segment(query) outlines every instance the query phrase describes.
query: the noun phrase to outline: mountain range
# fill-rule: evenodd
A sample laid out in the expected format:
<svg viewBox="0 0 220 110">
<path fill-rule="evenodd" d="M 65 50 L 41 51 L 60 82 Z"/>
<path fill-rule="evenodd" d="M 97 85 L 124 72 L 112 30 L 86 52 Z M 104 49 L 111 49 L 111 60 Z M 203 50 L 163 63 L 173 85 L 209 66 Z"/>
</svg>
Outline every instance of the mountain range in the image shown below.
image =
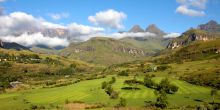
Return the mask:
<svg viewBox="0 0 220 110">
<path fill-rule="evenodd" d="M 155 34 L 155 36 L 148 36 L 138 37 L 128 36 L 120 39 L 116 39 L 104 37 L 94 37 L 89 40 L 81 42 L 73 42 L 67 47 L 59 51 L 55 49 L 48 48 L 40 46 L 41 47 L 32 47 L 31 50 L 39 53 L 54 54 L 58 54 L 67 57 L 71 59 L 76 59 L 92 63 L 104 65 L 109 65 L 121 63 L 145 58 L 156 54 L 167 48 L 172 50 L 177 48 L 186 46 L 196 41 L 208 41 L 218 39 L 220 35 L 219 24 L 212 20 L 205 24 L 200 25 L 194 29 L 190 29 L 183 33 L 180 37 L 174 38 L 166 38 L 162 37 L 167 34 L 161 30 L 154 24 L 150 25 L 144 30 L 139 25 L 135 25 L 127 32 L 134 33 L 145 33 L 147 32 Z M 28 50 L 30 49 L 16 43 L 9 43 L 0 41 L 1 48 L 10 49 L 23 50 Z M 68 32 L 64 30 L 58 30 L 48 30 L 43 34 L 54 35 L 58 34 L 61 35 L 68 34 Z"/>
</svg>

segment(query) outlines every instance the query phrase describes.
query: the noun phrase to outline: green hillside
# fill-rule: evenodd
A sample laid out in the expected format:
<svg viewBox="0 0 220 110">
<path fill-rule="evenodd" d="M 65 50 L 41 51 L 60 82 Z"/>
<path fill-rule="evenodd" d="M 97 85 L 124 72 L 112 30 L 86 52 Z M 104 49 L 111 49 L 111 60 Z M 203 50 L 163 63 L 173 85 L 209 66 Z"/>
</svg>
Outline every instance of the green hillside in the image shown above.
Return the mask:
<svg viewBox="0 0 220 110">
<path fill-rule="evenodd" d="M 152 54 L 157 52 L 161 50 L 166 48 L 167 45 L 171 39 L 154 38 L 148 37 L 150 38 L 133 38 L 128 37 L 120 39 L 121 41 L 129 43 L 133 45 L 146 51 L 147 53 Z"/>
<path fill-rule="evenodd" d="M 65 56 L 66 56 L 71 59 L 73 59 L 82 60 L 90 63 L 106 65 L 116 64 L 124 62 L 126 62 L 139 59 L 145 57 L 145 52 L 137 47 L 136 47 L 131 44 L 116 40 L 116 39 L 101 37 L 95 37 L 97 38 L 93 38 L 85 42 L 78 43 L 74 43 L 70 44 L 70 46 L 64 49 L 60 52 L 60 55 Z"/>
<path fill-rule="evenodd" d="M 174 50 L 166 50 L 167 52 L 164 51 L 163 55 L 165 55 L 164 59 L 162 56 L 161 60 L 156 60 L 162 63 L 179 62 L 185 61 L 200 60 L 208 59 L 219 58 L 220 56 L 219 52 L 220 48 L 220 39 L 215 39 L 217 40 L 201 41 L 197 41 L 190 44 L 186 46 L 179 48 L 178 48 Z"/>
</svg>

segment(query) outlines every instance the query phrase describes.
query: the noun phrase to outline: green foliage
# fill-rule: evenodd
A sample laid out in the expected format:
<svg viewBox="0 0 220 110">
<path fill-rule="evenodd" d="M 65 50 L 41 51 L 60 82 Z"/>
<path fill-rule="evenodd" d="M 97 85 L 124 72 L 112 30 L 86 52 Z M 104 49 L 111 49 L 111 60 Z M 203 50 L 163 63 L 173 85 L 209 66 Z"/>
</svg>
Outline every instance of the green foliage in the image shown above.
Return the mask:
<svg viewBox="0 0 220 110">
<path fill-rule="evenodd" d="M 1 61 L 0 64 L 0 66 L 2 66 L 7 68 L 12 66 L 12 64 L 8 62 L 4 61 Z"/>
<path fill-rule="evenodd" d="M 108 95 L 112 96 L 111 95 L 113 91 L 112 85 L 108 84 L 106 88 L 105 87 L 105 91 Z"/>
<path fill-rule="evenodd" d="M 101 88 L 104 89 L 107 87 L 108 83 L 105 81 L 103 82 L 102 83 Z"/>
<path fill-rule="evenodd" d="M 144 83 L 143 81 L 144 85 L 145 86 L 149 88 L 155 88 L 156 84 L 152 81 L 152 77 L 151 76 L 147 74 L 144 78 Z"/>
<path fill-rule="evenodd" d="M 102 81 L 101 88 L 106 90 L 104 91 L 109 95 L 111 99 L 117 99 L 119 95 L 119 93 L 117 91 L 113 90 L 112 85 L 112 84 L 116 82 L 116 78 L 114 77 L 113 76 L 109 82 L 104 81 L 103 83 Z"/>
<path fill-rule="evenodd" d="M 218 93 L 217 89 L 213 89 L 212 88 L 210 96 L 211 94 L 212 97 L 213 105 L 215 102 L 215 96 L 219 95 L 218 94 Z"/>
<path fill-rule="evenodd" d="M 110 98 L 113 99 L 117 99 L 119 95 L 119 93 L 118 92 L 113 90 L 110 95 Z"/>
<path fill-rule="evenodd" d="M 127 104 L 127 102 L 125 98 L 120 98 L 119 103 L 115 106 L 118 107 L 125 107 Z"/>
<path fill-rule="evenodd" d="M 125 79 L 124 84 L 132 85 L 143 84 L 143 83 L 144 82 L 140 81 L 134 79 L 130 79 L 132 80 L 126 80 Z"/>
<path fill-rule="evenodd" d="M 188 82 L 194 84 L 204 86 L 209 86 L 215 88 L 220 88 L 220 76 L 219 78 L 220 69 L 219 69 L 213 68 L 215 69 L 202 70 L 198 70 L 194 72 L 186 73 L 182 76 L 181 75 L 180 79 Z"/>
<path fill-rule="evenodd" d="M 117 74 L 120 76 L 129 76 L 128 71 L 124 70 L 120 72 Z"/>
<path fill-rule="evenodd" d="M 174 85 L 171 85 L 168 79 L 169 78 L 164 78 L 166 79 L 162 79 L 160 83 L 158 84 L 156 89 L 161 92 L 163 92 L 163 91 L 167 93 L 174 93 L 178 91 L 178 87 Z"/>
<path fill-rule="evenodd" d="M 167 69 L 172 68 L 170 66 L 166 65 L 161 65 L 157 67 L 157 71 L 165 71 Z"/>
<path fill-rule="evenodd" d="M 161 92 L 156 92 L 157 97 L 158 96 L 156 100 L 155 106 L 163 109 L 164 107 L 165 109 L 168 105 L 168 103 L 166 93 L 165 91 L 159 91 Z"/>
<path fill-rule="evenodd" d="M 114 77 L 113 76 L 109 82 L 109 84 L 112 84 L 116 82 L 116 78 Z"/>
</svg>

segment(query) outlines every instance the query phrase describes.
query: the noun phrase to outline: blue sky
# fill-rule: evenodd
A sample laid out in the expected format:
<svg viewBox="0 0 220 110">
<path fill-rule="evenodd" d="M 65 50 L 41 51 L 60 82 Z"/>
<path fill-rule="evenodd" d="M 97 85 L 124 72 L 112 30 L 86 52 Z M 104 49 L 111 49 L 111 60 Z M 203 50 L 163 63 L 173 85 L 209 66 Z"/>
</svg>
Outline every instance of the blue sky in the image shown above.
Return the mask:
<svg viewBox="0 0 220 110">
<path fill-rule="evenodd" d="M 45 19 L 50 22 L 67 25 L 73 22 L 85 25 L 93 26 L 95 25 L 88 20 L 88 16 L 94 16 L 98 12 L 107 10 L 112 9 L 119 12 L 123 12 L 127 17 L 122 22 L 125 28 L 119 30 L 129 30 L 133 25 L 138 24 L 142 26 L 140 27 L 146 28 L 150 24 L 156 24 L 160 28 L 166 32 L 176 32 L 181 33 L 185 31 L 191 27 L 195 27 L 199 24 L 205 23 L 212 19 L 220 22 L 220 12 L 217 10 L 220 10 L 220 0 L 208 0 L 205 4 L 205 8 L 189 7 L 193 9 L 199 9 L 197 10 L 202 11 L 206 14 L 201 16 L 196 16 L 188 15 L 176 12 L 176 9 L 182 4 L 174 0 L 7 0 L 1 3 L 1 6 L 4 7 L 5 14 L 10 14 L 10 13 L 19 11 L 27 13 L 36 17 L 41 17 Z M 63 16 L 55 20 L 51 18 L 51 14 L 59 14 Z"/>
</svg>

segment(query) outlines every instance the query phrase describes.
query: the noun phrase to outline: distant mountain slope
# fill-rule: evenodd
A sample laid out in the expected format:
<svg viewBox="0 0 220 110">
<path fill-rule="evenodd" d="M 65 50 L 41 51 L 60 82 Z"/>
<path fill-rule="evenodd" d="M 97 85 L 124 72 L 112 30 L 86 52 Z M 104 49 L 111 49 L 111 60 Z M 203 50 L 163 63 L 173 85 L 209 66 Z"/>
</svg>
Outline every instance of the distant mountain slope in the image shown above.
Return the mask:
<svg viewBox="0 0 220 110">
<path fill-rule="evenodd" d="M 148 36 L 136 37 L 128 36 L 121 39 L 119 40 L 121 41 L 129 43 L 133 45 L 146 51 L 147 53 L 152 54 L 153 54 L 163 49 L 165 49 L 169 42 L 170 42 L 171 38 L 163 38 L 163 37 L 166 33 L 164 32 L 160 29 L 154 24 L 152 24 L 147 27 L 145 31 L 138 25 L 133 26 L 130 30 L 129 32 L 147 32 L 155 34 L 156 35 L 152 37 Z"/>
<path fill-rule="evenodd" d="M 108 65 L 120 63 L 129 61 L 136 60 L 140 58 L 143 58 L 146 54 L 144 51 L 128 43 L 123 42 L 115 39 L 102 37 L 95 37 L 97 38 L 93 38 L 85 42 L 77 43 L 73 43 L 69 45 L 70 46 L 64 49 L 60 52 L 60 55 L 69 57 L 69 58 L 81 60 L 88 62 L 97 64 Z"/>
<path fill-rule="evenodd" d="M 124 42 L 130 43 L 135 46 L 144 50 L 148 53 L 151 54 L 153 54 L 161 50 L 166 48 L 167 44 L 169 43 L 171 39 L 167 38 L 167 39 L 162 38 L 146 37 L 133 37 L 135 38 L 130 37 L 126 37 L 121 39 L 120 40 Z"/>
<path fill-rule="evenodd" d="M 162 36 L 166 34 L 166 33 L 159 29 L 155 24 L 152 24 L 148 26 L 145 31 L 148 32 L 153 33 L 160 37 L 164 37 Z"/>
<path fill-rule="evenodd" d="M 208 22 L 209 23 L 199 25 L 198 28 L 198 29 L 203 30 L 210 32 L 216 32 L 214 33 L 219 32 L 220 32 L 220 23 L 219 25 L 216 21 L 212 20 Z"/>
<path fill-rule="evenodd" d="M 55 55 L 59 53 L 59 50 L 54 49 L 50 48 L 43 48 L 39 47 L 35 46 L 37 47 L 31 47 L 30 50 L 37 53 L 48 54 L 55 54 Z"/>
<path fill-rule="evenodd" d="M 1 39 L 0 42 L 0 48 L 9 49 L 22 50 L 28 50 L 30 49 L 26 47 L 16 43 L 12 42 L 3 42 Z"/>
</svg>

